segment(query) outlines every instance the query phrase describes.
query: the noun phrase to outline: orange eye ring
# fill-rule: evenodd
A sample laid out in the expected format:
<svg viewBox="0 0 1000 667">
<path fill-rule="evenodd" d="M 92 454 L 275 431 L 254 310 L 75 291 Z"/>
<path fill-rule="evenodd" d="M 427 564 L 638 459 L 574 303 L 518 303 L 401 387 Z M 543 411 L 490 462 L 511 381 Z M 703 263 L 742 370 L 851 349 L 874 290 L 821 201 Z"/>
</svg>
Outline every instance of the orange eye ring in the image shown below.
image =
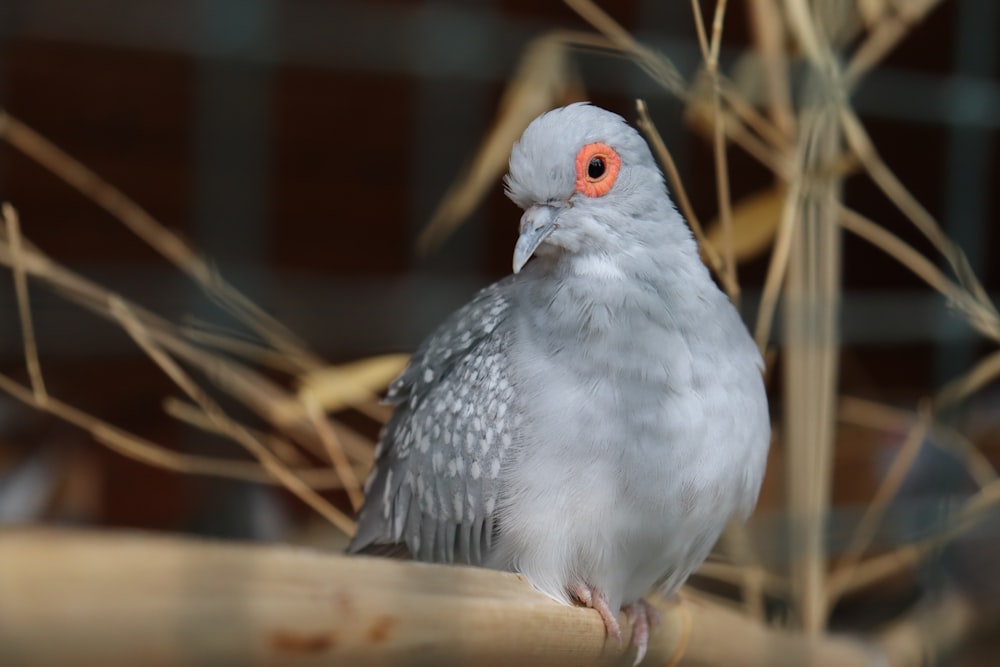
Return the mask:
<svg viewBox="0 0 1000 667">
<path fill-rule="evenodd" d="M 608 193 L 616 181 L 621 165 L 621 159 L 615 150 L 606 144 L 598 142 L 586 145 L 581 148 L 576 157 L 576 190 L 588 197 L 599 197 Z"/>
</svg>

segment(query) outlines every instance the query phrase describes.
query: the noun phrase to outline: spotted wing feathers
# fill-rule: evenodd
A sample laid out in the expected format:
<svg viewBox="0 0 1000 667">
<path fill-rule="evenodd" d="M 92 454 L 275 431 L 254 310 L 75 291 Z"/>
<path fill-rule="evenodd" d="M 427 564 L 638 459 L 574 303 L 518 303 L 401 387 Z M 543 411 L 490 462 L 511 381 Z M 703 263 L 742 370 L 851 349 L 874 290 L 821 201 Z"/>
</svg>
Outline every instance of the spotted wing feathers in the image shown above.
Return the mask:
<svg viewBox="0 0 1000 667">
<path fill-rule="evenodd" d="M 398 406 L 380 438 L 375 466 L 366 485 L 366 499 L 358 520 L 358 531 L 349 550 L 364 551 L 399 543 L 421 561 L 482 563 L 491 548 L 503 457 L 514 439 L 514 392 L 507 363 L 511 332 L 508 322 L 510 304 L 504 290 L 507 280 L 482 289 L 473 300 L 448 319 L 415 353 L 408 367 L 391 385 L 386 400 Z"/>
</svg>

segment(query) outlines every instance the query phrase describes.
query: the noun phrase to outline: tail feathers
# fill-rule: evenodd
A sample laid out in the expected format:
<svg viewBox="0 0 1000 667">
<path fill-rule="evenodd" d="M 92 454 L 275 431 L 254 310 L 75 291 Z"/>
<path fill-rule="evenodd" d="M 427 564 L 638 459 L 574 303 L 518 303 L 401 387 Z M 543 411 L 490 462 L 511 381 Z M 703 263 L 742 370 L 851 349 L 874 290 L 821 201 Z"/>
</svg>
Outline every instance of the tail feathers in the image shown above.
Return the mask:
<svg viewBox="0 0 1000 667">
<path fill-rule="evenodd" d="M 402 560 L 412 560 L 412 556 L 409 551 L 406 545 L 402 543 L 372 543 L 358 547 L 353 542 L 348 548 L 348 553 L 381 557 Z"/>
</svg>

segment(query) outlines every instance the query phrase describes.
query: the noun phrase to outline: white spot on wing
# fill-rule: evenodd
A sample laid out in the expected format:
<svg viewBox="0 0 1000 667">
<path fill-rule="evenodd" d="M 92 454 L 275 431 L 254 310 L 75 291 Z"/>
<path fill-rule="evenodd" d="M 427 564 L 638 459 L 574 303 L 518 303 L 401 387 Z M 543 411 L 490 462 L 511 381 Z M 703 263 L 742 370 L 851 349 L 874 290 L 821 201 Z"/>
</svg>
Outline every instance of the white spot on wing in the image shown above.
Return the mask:
<svg viewBox="0 0 1000 667">
<path fill-rule="evenodd" d="M 386 521 L 390 518 L 392 483 L 392 476 L 393 472 L 391 468 L 387 470 L 385 484 L 383 490 L 382 506 L 383 513 L 383 517 Z"/>
</svg>

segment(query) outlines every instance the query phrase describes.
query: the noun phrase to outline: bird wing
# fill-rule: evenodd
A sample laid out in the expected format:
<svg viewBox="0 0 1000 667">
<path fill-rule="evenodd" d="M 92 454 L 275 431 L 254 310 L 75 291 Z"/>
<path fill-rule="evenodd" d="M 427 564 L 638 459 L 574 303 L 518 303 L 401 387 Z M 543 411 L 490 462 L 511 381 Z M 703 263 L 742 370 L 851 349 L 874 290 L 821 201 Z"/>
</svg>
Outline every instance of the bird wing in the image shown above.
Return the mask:
<svg viewBox="0 0 1000 667">
<path fill-rule="evenodd" d="M 402 374 L 390 386 L 386 400 L 398 406 L 380 438 L 374 468 L 366 484 L 366 495 L 350 551 L 384 551 L 388 545 L 404 545 L 412 556 L 425 561 L 482 563 L 491 548 L 502 461 L 513 439 L 514 410 L 510 409 L 514 396 L 507 360 L 512 331 L 508 321 L 510 303 L 505 291 L 510 278 L 485 288 L 446 321 L 419 348 Z"/>
</svg>

